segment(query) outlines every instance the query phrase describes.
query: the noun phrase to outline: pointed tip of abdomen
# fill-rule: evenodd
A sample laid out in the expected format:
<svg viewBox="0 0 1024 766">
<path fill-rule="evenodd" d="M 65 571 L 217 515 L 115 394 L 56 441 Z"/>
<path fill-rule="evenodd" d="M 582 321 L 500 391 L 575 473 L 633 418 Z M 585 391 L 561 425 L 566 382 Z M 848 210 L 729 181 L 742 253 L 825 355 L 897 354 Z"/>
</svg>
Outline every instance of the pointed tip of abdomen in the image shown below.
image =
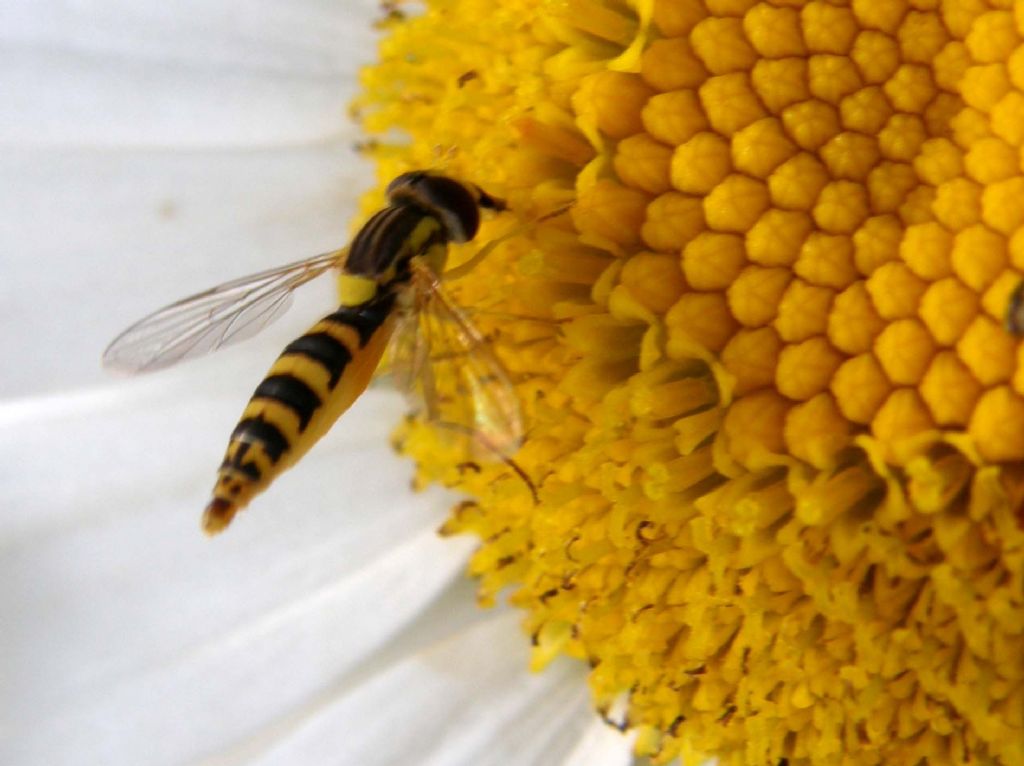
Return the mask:
<svg viewBox="0 0 1024 766">
<path fill-rule="evenodd" d="M 202 529 L 208 535 L 213 536 L 223 531 L 229 524 L 238 510 L 236 504 L 223 498 L 215 497 L 205 508 L 202 518 Z"/>
</svg>

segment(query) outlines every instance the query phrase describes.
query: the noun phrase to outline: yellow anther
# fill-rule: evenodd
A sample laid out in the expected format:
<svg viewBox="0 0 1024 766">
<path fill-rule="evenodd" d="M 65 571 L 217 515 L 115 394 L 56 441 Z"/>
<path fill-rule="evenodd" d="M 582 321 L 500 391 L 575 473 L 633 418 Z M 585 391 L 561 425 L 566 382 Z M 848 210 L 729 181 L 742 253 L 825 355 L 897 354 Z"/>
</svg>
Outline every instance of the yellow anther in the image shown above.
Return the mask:
<svg viewBox="0 0 1024 766">
<path fill-rule="evenodd" d="M 625 184 L 652 194 L 659 194 L 666 191 L 670 188 L 669 170 L 672 154 L 669 148 L 654 140 L 645 133 L 641 133 L 623 140 L 617 144 L 613 165 L 618 176 Z"/>
<path fill-rule="evenodd" d="M 1008 93 L 994 105 L 991 111 L 991 128 L 993 133 L 1016 146 L 1020 146 L 1024 141 L 1024 125 L 1020 122 L 1024 117 L 1024 93 L 1015 90 Z"/>
<path fill-rule="evenodd" d="M 1007 66 L 1011 81 L 1016 88 L 1020 89 L 1024 89 L 1024 45 L 1016 49 L 1010 56 L 1007 62 Z"/>
<path fill-rule="evenodd" d="M 996 137 L 981 138 L 971 146 L 964 158 L 964 166 L 967 174 L 976 181 L 983 184 L 987 184 L 1006 179 L 1017 174 L 1018 152 L 1003 140 Z"/>
<path fill-rule="evenodd" d="M 854 13 L 858 22 L 865 27 L 884 31 L 890 33 L 896 33 L 910 6 L 909 0 L 888 0 L 884 2 L 877 2 L 877 0 L 853 0 L 852 5 Z"/>
<path fill-rule="evenodd" d="M 770 391 L 763 391 L 749 395 L 738 401 L 727 411 L 723 424 L 722 431 L 723 437 L 727 439 L 730 453 L 742 463 L 755 462 L 764 457 L 766 453 L 780 453 L 785 446 L 783 437 L 785 418 L 791 405 L 777 393 Z"/>
<path fill-rule="evenodd" d="M 886 399 L 871 422 L 872 433 L 881 444 L 886 445 L 888 459 L 893 459 L 894 454 L 893 447 L 934 428 L 934 424 L 929 411 L 916 389 L 902 388 L 892 392 Z"/>
<path fill-rule="evenodd" d="M 962 78 L 957 84 L 957 89 L 962 95 L 964 101 L 972 107 L 986 113 L 991 112 L 998 102 L 1010 92 L 1012 86 L 1005 66 L 1000 64 L 970 66 L 964 72 Z"/>
<path fill-rule="evenodd" d="M 950 133 L 949 126 L 963 108 L 963 101 L 957 94 L 939 91 L 922 112 L 925 126 L 930 135 L 944 135 Z"/>
<path fill-rule="evenodd" d="M 860 132 L 844 131 L 834 137 L 821 148 L 820 155 L 833 177 L 863 182 L 870 171 L 879 161 L 880 155 L 876 139 Z"/>
<path fill-rule="evenodd" d="M 621 284 L 628 288 L 635 298 L 651 311 L 662 313 L 668 310 L 682 293 L 684 286 L 683 275 L 677 258 L 670 256 L 653 253 L 640 253 L 629 258 L 625 263 L 620 275 Z"/>
<path fill-rule="evenodd" d="M 758 266 L 749 266 L 742 271 L 728 290 L 729 306 L 734 317 L 742 324 L 754 328 L 767 325 L 775 318 L 779 302 L 793 274 L 786 268 L 766 268 Z"/>
<path fill-rule="evenodd" d="M 973 411 L 968 430 L 983 457 L 992 461 L 1007 461 L 1024 459 L 1024 399 L 1007 387 L 1002 386 L 986 391 L 980 398 Z"/>
<path fill-rule="evenodd" d="M 715 16 L 736 17 L 742 17 L 763 0 L 704 0 L 704 4 L 707 8 L 710 14 Z"/>
<path fill-rule="evenodd" d="M 1016 28 L 1012 12 L 1005 10 L 994 10 L 983 14 L 974 21 L 965 41 L 973 59 L 983 63 L 1005 61 L 1009 56 L 1021 43 L 1021 35 Z"/>
<path fill-rule="evenodd" d="M 692 355 L 694 342 L 702 348 L 715 352 L 721 351 L 738 327 L 737 321 L 731 315 L 726 297 L 721 293 L 701 293 L 692 292 L 683 294 L 665 316 L 665 322 L 668 333 L 666 349 L 670 357 L 684 359 Z"/>
<path fill-rule="evenodd" d="M 914 159 L 913 166 L 919 177 L 924 181 L 933 185 L 937 185 L 949 180 L 960 177 L 963 170 L 963 157 L 959 148 L 946 138 L 934 138 L 925 141 L 920 147 L 918 156 Z"/>
<path fill-rule="evenodd" d="M 936 423 L 942 426 L 966 426 L 978 399 L 983 391 L 982 387 L 955 353 L 947 350 L 936 354 L 922 380 L 919 390 Z"/>
<path fill-rule="evenodd" d="M 818 100 L 809 100 L 788 106 L 782 113 L 782 118 L 788 134 L 802 148 L 813 151 L 817 150 L 840 131 L 838 112 L 831 104 Z"/>
<path fill-rule="evenodd" d="M 790 453 L 816 467 L 824 469 L 833 464 L 838 454 L 849 445 L 851 425 L 842 414 L 832 396 L 825 391 L 808 400 L 793 407 L 787 415 L 784 427 L 784 436 L 787 447 Z"/>
<path fill-rule="evenodd" d="M 819 194 L 829 180 L 827 169 L 813 154 L 802 152 L 784 163 L 772 173 L 768 181 L 772 200 L 778 207 L 800 210 L 811 210 L 816 202 Z"/>
<path fill-rule="evenodd" d="M 689 242 L 706 228 L 701 198 L 674 192 L 668 192 L 658 196 L 648 205 L 641 233 L 644 242 L 653 250 L 664 252 L 678 252 Z"/>
<path fill-rule="evenodd" d="M 732 174 L 716 186 L 707 196 L 704 201 L 705 218 L 710 228 L 720 231 L 744 232 L 752 226 L 769 205 L 768 191 L 764 183 L 742 175 Z"/>
<path fill-rule="evenodd" d="M 790 265 L 796 262 L 805 241 L 813 228 L 813 221 L 809 215 L 801 211 L 790 211 L 772 208 L 764 213 L 746 234 L 746 243 L 747 253 L 751 261 L 767 266 L 775 266 Z"/>
<path fill-rule="evenodd" d="M 981 201 L 982 187 L 967 178 L 960 177 L 943 183 L 936 188 L 932 208 L 935 219 L 950 230 L 956 231 L 967 228 L 977 223 L 981 218 Z"/>
<path fill-rule="evenodd" d="M 696 135 L 685 143 L 677 147 L 672 158 L 670 170 L 672 186 L 681 191 L 693 194 L 705 194 L 709 192 L 726 178 L 732 170 L 731 150 L 729 142 L 717 134 L 709 132 L 704 132 Z"/>
<path fill-rule="evenodd" d="M 844 98 L 858 91 L 865 84 L 855 64 L 849 57 L 826 54 L 816 54 L 809 58 L 808 78 L 810 91 L 815 98 L 837 105 Z"/>
<path fill-rule="evenodd" d="M 883 161 L 878 164 L 869 174 L 867 183 L 870 197 L 871 208 L 876 214 L 897 212 L 907 200 L 915 188 L 918 187 L 919 181 L 912 167 L 906 163 Z"/>
<path fill-rule="evenodd" d="M 696 290 L 726 290 L 748 262 L 743 237 L 733 234 L 705 231 L 696 236 L 686 244 L 682 252 L 682 269 L 688 284 Z"/>
<path fill-rule="evenodd" d="M 952 273 L 951 259 L 953 236 L 948 230 L 937 223 L 931 222 L 911 226 L 907 228 L 900 246 L 899 254 L 902 259 L 914 272 L 924 279 L 932 280 L 947 276 Z"/>
<path fill-rule="evenodd" d="M 629 44 L 635 35 L 637 26 L 635 19 L 617 12 L 606 6 L 593 0 L 563 0 L 563 4 L 553 7 L 553 16 L 564 20 L 580 30 L 601 39 L 624 46 Z"/>
<path fill-rule="evenodd" d="M 761 119 L 742 129 L 734 135 L 731 143 L 732 163 L 736 169 L 756 177 L 766 178 L 781 164 L 795 155 L 799 150 L 786 135 L 778 118 L 770 117 Z"/>
<path fill-rule="evenodd" d="M 601 180 L 589 189 L 581 193 L 570 213 L 578 230 L 618 244 L 628 246 L 638 244 L 640 240 L 640 226 L 643 221 L 648 199 L 647 195 L 607 180 Z"/>
<path fill-rule="evenodd" d="M 809 284 L 798 279 L 789 284 L 780 302 L 777 315 L 773 325 L 782 339 L 790 343 L 804 341 L 816 335 L 824 335 L 828 325 L 829 310 L 836 292 L 832 289 Z"/>
<path fill-rule="evenodd" d="M 662 92 L 697 87 L 702 84 L 709 74 L 694 51 L 688 39 L 684 37 L 660 39 L 652 43 L 644 52 L 641 61 L 641 75 L 648 84 L 657 90 Z"/>
<path fill-rule="evenodd" d="M 989 184 L 982 193 L 982 220 L 991 228 L 1006 235 L 1011 235 L 1018 229 L 1024 226 L 1024 205 L 1020 204 L 1024 196 L 1024 176 L 1015 176 L 1006 180 Z"/>
<path fill-rule="evenodd" d="M 918 319 L 910 318 L 893 321 L 880 333 L 875 342 L 874 353 L 890 381 L 897 385 L 915 385 L 921 380 L 931 361 L 936 349 L 930 333 Z"/>
<path fill-rule="evenodd" d="M 954 40 L 949 42 L 938 52 L 933 61 L 932 66 L 936 83 L 941 88 L 954 92 L 958 90 L 964 73 L 973 63 L 966 46 L 960 40 Z"/>
<path fill-rule="evenodd" d="M 886 82 L 896 71 L 901 61 L 901 56 L 898 44 L 892 37 L 874 30 L 864 30 L 859 33 L 855 41 L 851 57 L 856 64 L 865 82 L 872 84 L 881 84 Z M 890 5 L 886 3 L 875 3 L 875 5 Z"/>
<path fill-rule="evenodd" d="M 865 282 L 859 279 L 836 296 L 828 315 L 827 336 L 834 347 L 850 355 L 860 354 L 871 350 L 876 337 L 887 326 L 875 308 Z"/>
<path fill-rule="evenodd" d="M 799 401 L 804 401 L 827 389 L 836 372 L 843 363 L 844 356 L 834 348 L 823 337 L 819 336 L 802 342 L 785 346 L 778 357 L 778 367 L 775 372 L 775 387 L 779 393 Z"/>
<path fill-rule="evenodd" d="M 931 64 L 949 40 L 949 36 L 940 18 L 933 10 L 923 11 L 909 11 L 900 24 L 897 35 L 903 60 L 916 63 Z"/>
<path fill-rule="evenodd" d="M 784 345 L 772 327 L 762 327 L 757 329 L 741 329 L 733 335 L 721 353 L 720 358 L 722 364 L 736 380 L 734 393 L 741 395 L 768 386 L 774 382 L 778 358 Z"/>
<path fill-rule="evenodd" d="M 937 342 L 943 345 L 952 346 L 962 337 L 967 328 L 977 315 L 979 308 L 979 301 L 976 293 L 954 277 L 948 277 L 934 282 L 928 287 L 921 299 L 919 310 L 919 315 Z"/>
<path fill-rule="evenodd" d="M 869 207 L 866 190 L 861 184 L 845 180 L 829 182 L 822 190 L 813 211 L 814 220 L 823 231 L 833 233 L 852 234 L 869 215 Z"/>
<path fill-rule="evenodd" d="M 708 15 L 703 3 L 698 0 L 654 0 L 652 14 L 653 20 L 664 37 L 680 37 L 688 34 L 699 21 Z"/>
<path fill-rule="evenodd" d="M 841 124 L 845 129 L 872 136 L 880 132 L 894 112 L 880 86 L 867 86 L 845 97 L 840 103 L 840 112 Z"/>
<path fill-rule="evenodd" d="M 912 64 L 903 64 L 896 71 L 882 86 L 884 91 L 895 109 L 905 112 L 920 113 L 938 93 L 930 69 L 922 65 Z"/>
<path fill-rule="evenodd" d="M 760 55 L 769 59 L 777 59 L 789 56 L 802 56 L 807 52 L 803 40 L 799 11 L 795 8 L 777 7 L 762 2 L 754 6 L 743 18 L 743 28 L 747 38 Z"/>
<path fill-rule="evenodd" d="M 842 235 L 831 235 L 820 232 L 812 232 L 805 241 L 798 259 L 793 268 L 794 272 L 811 283 L 838 289 L 843 289 L 855 281 L 857 274 L 853 259 L 853 244 L 849 237 Z"/>
<path fill-rule="evenodd" d="M 989 9 L 989 5 L 982 0 L 964 0 L 960 2 L 942 2 L 941 13 L 944 24 L 954 37 L 961 39 L 965 38 L 971 31 L 976 19 Z"/>
<path fill-rule="evenodd" d="M 927 282 L 915 275 L 905 263 L 900 261 L 893 261 L 882 265 L 871 274 L 866 283 L 866 288 L 872 299 L 873 305 L 881 317 L 891 320 L 915 316 L 921 299 L 927 287 Z"/>
<path fill-rule="evenodd" d="M 700 100 L 709 122 L 714 129 L 725 136 L 730 136 L 750 124 L 766 116 L 766 112 L 759 99 L 747 72 L 716 75 L 708 79 L 699 89 Z"/>
<path fill-rule="evenodd" d="M 641 113 L 646 103 L 655 92 L 637 75 L 611 71 L 603 71 L 588 76 L 582 80 L 579 90 L 573 97 L 574 106 L 581 114 L 592 114 L 598 129 L 611 138 L 620 139 L 640 132 L 643 128 Z"/>
<path fill-rule="evenodd" d="M 1015 368 L 1016 360 L 1016 340 L 1005 331 L 1000 323 L 984 315 L 979 315 L 969 324 L 956 346 L 957 354 L 981 385 L 990 386 L 1010 380 Z"/>
<path fill-rule="evenodd" d="M 978 292 L 984 291 L 1005 269 L 1008 259 L 1007 241 L 1005 237 L 982 225 L 975 224 L 960 231 L 955 236 L 952 249 L 952 268 L 964 284 Z"/>
<path fill-rule="evenodd" d="M 935 217 L 933 211 L 933 207 L 936 195 L 936 188 L 926 185 L 918 185 L 909 191 L 897 209 L 899 215 L 908 226 L 933 221 Z"/>
<path fill-rule="evenodd" d="M 581 166 L 587 163 L 594 155 L 594 148 L 575 130 L 570 130 L 543 122 L 530 117 L 524 117 L 512 123 L 522 142 L 540 153 Z"/>
<path fill-rule="evenodd" d="M 849 51 L 859 30 L 859 26 L 852 10 L 831 5 L 821 0 L 812 0 L 801 9 L 801 16 L 804 38 L 808 51 L 815 53 L 845 54 Z"/>
<path fill-rule="evenodd" d="M 751 70 L 751 83 L 760 100 L 771 112 L 776 114 L 786 107 L 810 99 L 810 93 L 807 78 L 807 60 L 801 56 L 781 59 L 760 59 Z"/>
<path fill-rule="evenodd" d="M 871 353 L 865 353 L 845 361 L 833 376 L 830 388 L 840 409 L 853 423 L 866 424 L 870 423 L 881 405 L 889 396 L 892 386 L 880 365 Z"/>
<path fill-rule="evenodd" d="M 674 146 L 684 143 L 697 134 L 708 129 L 709 125 L 701 107 L 698 95 L 696 90 L 689 89 L 657 94 L 648 99 L 641 114 L 644 130 L 654 138 L 670 146 Z"/>
<path fill-rule="evenodd" d="M 880 150 L 883 156 L 891 160 L 906 161 L 912 161 L 916 158 L 927 138 L 927 133 L 924 122 L 919 116 L 899 113 L 891 116 L 881 130 L 878 137 Z"/>
<path fill-rule="evenodd" d="M 882 264 L 898 258 L 904 230 L 898 218 L 892 215 L 875 215 L 865 221 L 853 236 L 855 265 L 860 274 L 868 277 Z"/>
<path fill-rule="evenodd" d="M 744 33 L 742 19 L 733 17 L 711 17 L 703 20 L 694 27 L 690 37 L 695 53 L 702 61 L 709 72 L 716 75 L 747 70 L 753 66 L 757 55 Z"/>
<path fill-rule="evenodd" d="M 949 126 L 952 130 L 954 139 L 961 148 L 968 149 L 976 142 L 984 138 L 990 137 L 995 135 L 989 120 L 988 115 L 976 109 L 968 107 L 963 109 L 950 121 Z"/>
</svg>

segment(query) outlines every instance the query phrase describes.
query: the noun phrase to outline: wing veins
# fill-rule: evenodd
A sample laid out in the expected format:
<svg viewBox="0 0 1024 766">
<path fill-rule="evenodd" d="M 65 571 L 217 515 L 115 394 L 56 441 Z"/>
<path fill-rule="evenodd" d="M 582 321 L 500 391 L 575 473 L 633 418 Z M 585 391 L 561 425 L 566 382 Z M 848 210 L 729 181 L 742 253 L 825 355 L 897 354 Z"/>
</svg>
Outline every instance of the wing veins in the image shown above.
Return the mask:
<svg viewBox="0 0 1024 766">
<path fill-rule="evenodd" d="M 230 281 L 168 305 L 132 325 L 118 336 L 104 352 L 104 366 L 130 372 L 143 372 L 162 368 L 183 360 L 207 353 L 256 334 L 287 310 L 292 291 L 341 263 L 345 251 L 341 249 Z"/>
<path fill-rule="evenodd" d="M 437 276 L 425 266 L 414 263 L 421 332 L 425 345 L 424 371 L 419 376 L 428 410 L 427 416 L 431 421 L 453 420 L 482 437 L 483 444 L 493 444 L 495 453 L 501 454 L 512 451 L 519 446 L 522 436 L 522 424 L 518 401 L 506 372 L 484 338 L 445 293 Z M 456 390 L 454 398 L 450 396 L 442 400 L 437 394 L 435 380 L 438 368 L 443 364 L 449 364 Z M 461 409 L 454 418 L 448 416 L 455 407 Z"/>
</svg>

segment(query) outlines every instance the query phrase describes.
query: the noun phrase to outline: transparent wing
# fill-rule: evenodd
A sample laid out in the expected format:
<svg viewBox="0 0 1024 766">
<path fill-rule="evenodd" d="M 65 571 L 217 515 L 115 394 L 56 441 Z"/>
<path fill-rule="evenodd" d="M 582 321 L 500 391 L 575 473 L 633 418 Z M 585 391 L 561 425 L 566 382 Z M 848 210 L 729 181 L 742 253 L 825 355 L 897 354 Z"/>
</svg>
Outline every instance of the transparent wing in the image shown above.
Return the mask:
<svg viewBox="0 0 1024 766">
<path fill-rule="evenodd" d="M 341 249 L 228 282 L 171 304 L 140 320 L 116 337 L 103 354 L 103 366 L 111 370 L 130 373 L 149 372 L 167 367 L 184 360 L 201 356 L 254 335 L 278 318 L 291 305 L 291 294 L 297 288 L 343 262 L 347 249 Z"/>
<path fill-rule="evenodd" d="M 425 266 L 413 264 L 413 282 L 416 306 L 401 317 L 394 333 L 385 369 L 393 384 L 408 395 L 423 417 L 436 425 L 468 437 L 480 454 L 491 453 L 491 457 L 509 458 L 520 446 L 523 436 L 523 425 L 518 398 L 507 373 L 483 336 L 444 292 L 436 276 Z"/>
</svg>

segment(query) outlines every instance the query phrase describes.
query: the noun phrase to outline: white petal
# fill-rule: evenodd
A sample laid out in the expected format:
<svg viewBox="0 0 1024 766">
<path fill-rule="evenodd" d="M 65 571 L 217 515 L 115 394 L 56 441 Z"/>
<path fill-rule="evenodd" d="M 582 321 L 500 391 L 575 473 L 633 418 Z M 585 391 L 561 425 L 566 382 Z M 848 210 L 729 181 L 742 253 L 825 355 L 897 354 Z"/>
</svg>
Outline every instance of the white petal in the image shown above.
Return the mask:
<svg viewBox="0 0 1024 766">
<path fill-rule="evenodd" d="M 20 178 L 20 186 L 0 185 L 0 258 L 3 262 L 0 298 L 4 320 L 0 325 L 0 356 L 13 362 L 0 368 L 0 396 L 21 396 L 104 382 L 98 360 L 106 344 L 127 325 L 165 304 L 221 282 L 338 247 L 348 239 L 347 222 L 355 209 L 355 195 L 371 186 L 361 167 L 350 162 L 345 150 L 331 147 L 250 152 L 135 152 L 65 151 L 0 153 L 0 178 Z M 284 338 L 297 335 L 313 317 L 330 311 L 334 302 L 330 278 L 323 278 L 319 293 L 298 295 L 295 311 L 279 322 L 278 335 L 259 336 L 247 347 L 267 351 L 255 368 L 269 364 Z"/>
<path fill-rule="evenodd" d="M 564 761 L 562 766 L 627 766 L 633 763 L 632 747 L 635 737 L 633 733 L 625 734 L 596 717 L 587 728 L 573 750 Z"/>
<path fill-rule="evenodd" d="M 374 35 L 370 18 L 380 12 L 373 0 L 343 3 L 193 2 L 162 4 L 108 0 L 86 3 L 42 3 L 10 2 L 0 10 L 0 91 L 6 100 L 0 119 L 0 283 L 0 355 L 15 362 L 0 369 L 0 396 L 21 396 L 101 382 L 98 358 L 107 342 L 125 326 L 162 305 L 217 283 L 338 247 L 347 240 L 356 197 L 371 186 L 369 170 L 350 149 L 358 133 L 344 111 L 354 92 L 358 66 L 372 58 Z"/>
<path fill-rule="evenodd" d="M 46 3 L 12 0 L 0 9 L 0 91 L 6 95 L 0 126 L 0 144 L 102 146 L 243 146 L 320 141 L 339 137 L 344 131 L 344 107 L 355 91 L 358 66 L 372 55 L 374 34 L 370 20 L 380 13 L 375 0 L 347 0 L 343 4 L 300 0 L 284 3 L 261 0 L 187 0 L 171 3 L 114 0 L 80 3 Z"/>
<path fill-rule="evenodd" d="M 0 763 L 176 763 L 219 751 L 296 715 L 342 679 L 373 662 L 372 658 L 459 578 L 471 541 L 442 541 L 434 533 L 449 499 L 441 493 L 409 494 L 409 467 L 396 463 L 387 446 L 387 433 L 401 405 L 389 397 L 370 393 L 343 421 L 348 434 L 334 434 L 249 509 L 224 536 L 210 542 L 197 530 L 198 515 L 216 460 L 204 460 L 215 449 L 198 440 L 223 416 L 221 395 L 176 401 L 163 386 L 148 385 L 128 401 L 98 393 L 70 397 L 55 415 L 25 414 L 26 402 L 7 406 L 0 416 L 0 462 L 11 469 L 0 487 L 0 506 L 15 512 L 3 517 L 0 593 L 8 618 L 0 639 L 4 675 Z M 460 585 L 464 611 L 449 628 L 476 619 L 468 586 Z"/>
<path fill-rule="evenodd" d="M 526 674 L 527 649 L 517 615 L 504 612 L 411 655 L 361 684 L 339 689 L 337 694 L 267 751 L 249 760 L 221 760 L 216 764 L 254 763 L 260 766 L 286 766 L 290 764 L 380 764 L 415 763 L 436 766 L 459 764 L 479 766 L 512 764 L 561 765 L 579 741 L 592 717 L 582 667 L 565 659 L 555 663 L 540 675 Z"/>
<path fill-rule="evenodd" d="M 471 540 L 439 540 L 433 532 L 450 497 L 407 494 L 408 467 L 397 469 L 386 440 L 401 403 L 377 392 L 368 393 L 323 443 L 252 505 L 222 537 L 209 542 L 196 527 L 217 448 L 207 433 L 227 417 L 231 381 L 219 383 L 205 396 L 174 398 L 161 382 L 142 381 L 120 395 L 104 390 L 41 402 L 15 402 L 0 409 L 0 463 L 12 469 L 0 489 L 0 506 L 11 509 L 0 525 L 0 599 L 12 618 L 0 636 L 3 688 L 0 762 L 18 764 L 139 763 L 387 763 L 410 760 L 441 764 L 558 764 L 573 751 L 591 719 L 582 665 L 566 661 L 535 677 L 526 673 L 527 643 L 516 624 L 520 616 L 478 612 L 461 572 Z"/>
</svg>

